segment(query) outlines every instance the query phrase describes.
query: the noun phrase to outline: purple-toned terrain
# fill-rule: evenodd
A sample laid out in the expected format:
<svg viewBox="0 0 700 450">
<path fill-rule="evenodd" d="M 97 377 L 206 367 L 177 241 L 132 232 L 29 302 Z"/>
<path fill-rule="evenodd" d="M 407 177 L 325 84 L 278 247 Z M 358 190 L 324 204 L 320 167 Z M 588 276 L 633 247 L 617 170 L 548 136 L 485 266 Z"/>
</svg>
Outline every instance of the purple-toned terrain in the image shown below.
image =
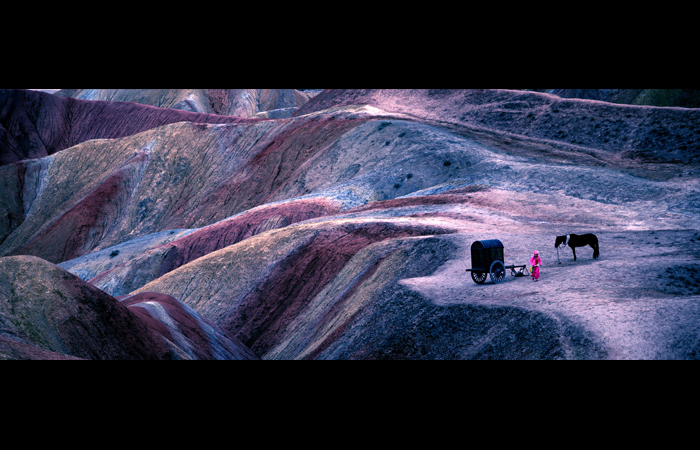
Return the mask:
<svg viewBox="0 0 700 450">
<path fill-rule="evenodd" d="M 0 89 L 0 359 L 699 359 L 700 349 L 700 109 L 630 105 L 603 101 L 629 94 L 618 90 L 554 90 L 550 93 L 515 90 L 338 90 L 310 96 L 290 90 L 65 90 L 52 93 Z M 474 284 L 469 273 L 473 241 L 498 238 L 504 245 L 505 265 L 526 265 L 536 249 L 543 260 L 539 281 L 507 274 L 502 283 Z M 596 233 L 601 257 L 593 260 L 591 247 L 571 249 L 554 247 L 556 235 Z"/>
<path fill-rule="evenodd" d="M 55 95 L 34 91 L 1 89 L 0 94 L 0 166 L 26 159 L 41 158 L 91 139 L 113 139 L 128 136 L 164 125 L 183 121 L 203 123 L 237 123 L 245 120 L 240 117 L 230 117 L 199 113 L 166 108 L 157 108 L 145 105 L 127 102 L 93 101 L 59 97 Z"/>
<path fill-rule="evenodd" d="M 86 100 L 98 100 L 120 102 L 131 102 L 166 108 L 228 116 L 270 118 L 290 117 L 298 108 L 308 101 L 310 97 L 308 93 L 293 89 L 65 89 L 55 92 L 55 96 L 76 98 Z"/>
</svg>

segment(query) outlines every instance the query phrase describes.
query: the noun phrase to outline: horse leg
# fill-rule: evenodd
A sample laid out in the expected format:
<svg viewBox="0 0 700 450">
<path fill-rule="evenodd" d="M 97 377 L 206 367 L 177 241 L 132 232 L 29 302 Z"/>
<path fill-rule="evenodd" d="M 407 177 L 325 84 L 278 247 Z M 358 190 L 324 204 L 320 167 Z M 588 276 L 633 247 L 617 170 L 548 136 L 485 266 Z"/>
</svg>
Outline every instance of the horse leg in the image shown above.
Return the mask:
<svg viewBox="0 0 700 450">
<path fill-rule="evenodd" d="M 576 256 L 575 247 L 571 247 L 572 251 L 573 251 L 574 261 L 576 261 Z"/>
</svg>

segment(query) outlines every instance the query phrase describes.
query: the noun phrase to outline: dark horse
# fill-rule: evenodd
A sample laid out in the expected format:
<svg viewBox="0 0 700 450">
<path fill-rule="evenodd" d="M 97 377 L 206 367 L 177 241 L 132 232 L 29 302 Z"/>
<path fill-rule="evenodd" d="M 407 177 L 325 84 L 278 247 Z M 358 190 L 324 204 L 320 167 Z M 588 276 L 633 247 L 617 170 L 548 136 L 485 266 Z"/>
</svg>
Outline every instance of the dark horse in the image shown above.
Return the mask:
<svg viewBox="0 0 700 450">
<path fill-rule="evenodd" d="M 576 261 L 576 256 L 575 247 L 582 247 L 588 245 L 594 249 L 593 258 L 597 259 L 599 255 L 599 246 L 597 237 L 592 233 L 582 235 L 570 234 L 563 236 L 557 236 L 555 242 L 555 248 L 568 245 L 573 250 L 574 261 Z"/>
</svg>

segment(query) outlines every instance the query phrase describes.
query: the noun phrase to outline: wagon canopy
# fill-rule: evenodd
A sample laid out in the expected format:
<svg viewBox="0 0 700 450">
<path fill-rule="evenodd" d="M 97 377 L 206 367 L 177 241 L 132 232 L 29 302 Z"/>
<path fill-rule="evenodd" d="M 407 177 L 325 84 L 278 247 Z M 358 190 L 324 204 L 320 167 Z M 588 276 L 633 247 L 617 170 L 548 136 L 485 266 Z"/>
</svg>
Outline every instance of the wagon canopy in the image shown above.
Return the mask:
<svg viewBox="0 0 700 450">
<path fill-rule="evenodd" d="M 474 249 L 501 248 L 503 248 L 503 245 L 501 241 L 497 239 L 492 239 L 490 240 L 485 240 L 477 241 L 473 242 L 471 248 Z"/>
<path fill-rule="evenodd" d="M 486 271 L 488 271 L 492 263 L 497 260 L 504 262 L 504 258 L 503 245 L 499 239 L 492 239 L 490 240 L 474 241 L 471 247 L 471 256 L 473 269 L 480 269 Z"/>
</svg>

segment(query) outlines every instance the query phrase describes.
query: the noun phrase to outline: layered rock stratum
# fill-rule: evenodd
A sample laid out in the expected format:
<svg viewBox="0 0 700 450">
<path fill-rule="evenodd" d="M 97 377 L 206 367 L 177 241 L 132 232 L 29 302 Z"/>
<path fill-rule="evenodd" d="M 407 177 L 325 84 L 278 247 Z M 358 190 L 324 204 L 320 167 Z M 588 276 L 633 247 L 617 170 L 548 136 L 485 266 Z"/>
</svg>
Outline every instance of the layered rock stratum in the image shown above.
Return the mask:
<svg viewBox="0 0 700 450">
<path fill-rule="evenodd" d="M 257 359 L 247 348 L 173 298 L 161 294 L 149 293 L 132 296 L 120 301 L 64 270 L 39 258 L 27 256 L 0 257 L 0 357 L 11 359 L 200 359 L 217 357 L 221 359 Z"/>
<path fill-rule="evenodd" d="M 132 102 L 164 108 L 170 108 L 193 112 L 242 117 L 270 117 L 277 118 L 288 117 L 309 100 L 310 96 L 305 92 L 294 89 L 63 89 L 54 94 L 58 96 L 87 100 L 94 100 Z"/>
<path fill-rule="evenodd" d="M 202 123 L 234 123 L 242 121 L 241 117 L 225 116 L 149 106 L 130 102 L 118 102 L 65 98 L 43 92 L 12 89 L 0 89 L 0 166 L 27 159 L 33 159 L 45 157 L 88 140 L 101 139 L 113 139 L 128 136 L 160 126 L 183 121 Z"/>
<path fill-rule="evenodd" d="M 0 295 L 0 358 L 25 359 L 696 359 L 700 348 L 700 288 L 696 276 L 700 254 L 700 109 L 625 105 L 538 92 L 473 90 L 325 90 L 299 105 L 291 117 L 238 117 L 113 101 L 76 99 L 29 91 L 0 91 L 6 100 L 0 117 L 7 148 L 29 148 L 35 138 L 54 150 L 21 156 L 10 149 L 0 172 Z M 469 277 L 471 242 L 493 238 L 503 241 L 506 265 L 525 265 L 535 249 L 544 261 L 539 282 L 508 274 L 502 283 L 477 285 Z M 555 250 L 556 235 L 590 232 L 599 236 L 601 257 L 594 261 L 589 249 Z M 86 131 L 97 123 L 112 135 L 99 137 Z M 103 113 L 77 115 L 65 111 L 87 110 L 99 104 Z M 83 347 L 73 324 L 90 332 Z"/>
</svg>

